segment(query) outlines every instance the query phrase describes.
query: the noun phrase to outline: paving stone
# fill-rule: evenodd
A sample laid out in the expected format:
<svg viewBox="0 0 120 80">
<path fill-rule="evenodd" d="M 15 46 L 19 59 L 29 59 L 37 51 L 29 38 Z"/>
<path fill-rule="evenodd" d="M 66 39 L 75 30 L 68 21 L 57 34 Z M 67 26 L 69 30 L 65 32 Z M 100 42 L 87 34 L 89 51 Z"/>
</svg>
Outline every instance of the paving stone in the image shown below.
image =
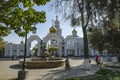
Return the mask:
<svg viewBox="0 0 120 80">
<path fill-rule="evenodd" d="M 91 62 L 92 66 L 91 65 L 91 70 L 87 71 L 88 70 L 84 70 L 82 69 L 83 65 L 82 67 L 83 62 L 83 58 L 79 57 L 73 57 L 75 58 L 70 58 L 69 60 L 71 68 L 70 70 L 65 70 L 65 66 L 57 68 L 41 69 L 29 69 L 28 78 L 25 80 L 59 80 L 63 79 L 63 80 L 67 78 L 74 77 L 78 77 L 82 76 L 91 75 L 95 73 L 96 71 L 100 69 L 99 66 L 97 66 L 94 59 L 96 58 L 91 58 Z M 17 64 L 19 63 L 19 60 L 9 60 L 3 59 L 1 60 L 0 61 L 0 80 L 3 79 L 7 80 L 8 79 L 13 79 L 17 78 L 18 74 L 18 71 L 21 70 L 18 66 L 17 68 Z"/>
</svg>

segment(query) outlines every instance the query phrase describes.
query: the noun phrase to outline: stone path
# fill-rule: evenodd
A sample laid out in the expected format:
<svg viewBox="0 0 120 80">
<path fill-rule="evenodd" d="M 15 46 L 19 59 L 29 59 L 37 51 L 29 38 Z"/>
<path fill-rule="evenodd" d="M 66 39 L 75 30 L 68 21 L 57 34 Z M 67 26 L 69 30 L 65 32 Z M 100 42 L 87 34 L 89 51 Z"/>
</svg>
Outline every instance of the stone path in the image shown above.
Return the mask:
<svg viewBox="0 0 120 80">
<path fill-rule="evenodd" d="M 69 60 L 71 67 L 71 69 L 69 70 L 65 70 L 65 69 L 64 65 L 63 67 L 56 68 L 44 69 L 29 69 L 28 77 L 27 80 L 59 80 L 63 79 L 64 80 L 65 78 L 76 77 L 85 76 L 94 74 L 98 69 L 99 71 L 99 67 L 97 66 L 96 65 L 94 59 L 91 59 L 91 62 L 92 66 L 90 71 L 83 70 L 82 68 L 83 66 L 82 67 L 83 62 L 83 58 L 77 57 L 73 58 L 70 58 Z M 0 60 L 0 80 L 4 80 L 17 78 L 18 71 L 21 69 L 15 65 L 18 64 L 18 60 Z"/>
</svg>

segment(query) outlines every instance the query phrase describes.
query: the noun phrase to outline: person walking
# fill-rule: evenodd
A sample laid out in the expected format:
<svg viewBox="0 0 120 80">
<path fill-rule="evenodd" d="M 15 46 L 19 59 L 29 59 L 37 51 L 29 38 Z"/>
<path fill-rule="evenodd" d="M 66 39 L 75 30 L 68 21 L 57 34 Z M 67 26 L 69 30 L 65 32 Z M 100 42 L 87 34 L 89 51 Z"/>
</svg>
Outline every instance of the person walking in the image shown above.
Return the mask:
<svg viewBox="0 0 120 80">
<path fill-rule="evenodd" d="M 95 58 L 97 64 L 99 57 L 97 54 Z"/>
<path fill-rule="evenodd" d="M 96 60 L 96 64 L 99 65 L 100 61 L 99 63 L 99 57 L 100 56 L 96 55 L 95 60 Z"/>
</svg>

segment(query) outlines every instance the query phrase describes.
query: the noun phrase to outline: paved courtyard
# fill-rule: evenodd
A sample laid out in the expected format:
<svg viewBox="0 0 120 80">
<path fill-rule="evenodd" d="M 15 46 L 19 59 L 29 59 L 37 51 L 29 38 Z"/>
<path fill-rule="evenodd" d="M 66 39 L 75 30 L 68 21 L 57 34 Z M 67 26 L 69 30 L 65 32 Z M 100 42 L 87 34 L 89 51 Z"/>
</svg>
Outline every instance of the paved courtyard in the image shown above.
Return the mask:
<svg viewBox="0 0 120 80">
<path fill-rule="evenodd" d="M 91 69 L 92 70 L 88 71 L 82 69 L 83 67 L 83 58 L 77 57 L 73 57 L 75 58 L 70 58 L 69 61 L 71 66 L 71 70 L 65 70 L 65 66 L 57 68 L 43 69 L 31 69 L 27 70 L 29 71 L 27 80 L 59 80 L 72 77 L 76 77 L 85 76 L 93 74 L 98 70 L 100 69 L 98 68 L 100 67 L 96 66 L 94 59 L 95 58 L 91 58 L 91 65 L 92 63 Z M 20 69 L 20 68 L 16 66 L 19 62 L 19 60 L 2 60 L 4 59 L 0 60 L 0 80 L 4 80 L 13 79 L 17 78 L 18 72 Z"/>
</svg>

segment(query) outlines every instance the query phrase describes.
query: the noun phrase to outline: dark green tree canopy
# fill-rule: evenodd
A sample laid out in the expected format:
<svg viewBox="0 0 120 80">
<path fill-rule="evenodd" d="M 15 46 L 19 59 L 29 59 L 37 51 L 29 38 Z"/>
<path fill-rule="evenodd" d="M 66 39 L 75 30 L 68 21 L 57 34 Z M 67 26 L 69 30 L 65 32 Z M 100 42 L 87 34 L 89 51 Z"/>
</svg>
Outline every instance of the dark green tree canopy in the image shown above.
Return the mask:
<svg viewBox="0 0 120 80">
<path fill-rule="evenodd" d="M 92 48 L 98 50 L 100 52 L 101 56 L 104 49 L 105 49 L 104 46 L 105 43 L 104 36 L 103 32 L 101 28 L 92 28 L 92 29 L 91 33 L 90 31 L 88 35 L 89 41 L 89 42 Z"/>
<path fill-rule="evenodd" d="M 117 28 L 115 29 L 110 29 L 106 31 L 105 36 L 105 42 L 107 45 L 106 46 L 106 50 L 107 48 L 108 52 L 113 53 L 119 53 L 120 47 L 119 43 L 120 45 L 120 36 L 119 38 L 120 34 L 120 32 Z"/>
</svg>

